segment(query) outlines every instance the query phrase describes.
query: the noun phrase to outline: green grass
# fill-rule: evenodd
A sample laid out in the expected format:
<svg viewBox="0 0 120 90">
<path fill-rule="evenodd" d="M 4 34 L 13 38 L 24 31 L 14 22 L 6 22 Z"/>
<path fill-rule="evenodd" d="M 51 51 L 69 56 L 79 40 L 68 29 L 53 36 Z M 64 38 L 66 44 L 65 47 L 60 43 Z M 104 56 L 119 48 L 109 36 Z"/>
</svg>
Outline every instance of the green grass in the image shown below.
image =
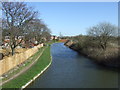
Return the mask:
<svg viewBox="0 0 120 90">
<path fill-rule="evenodd" d="M 4 88 L 20 88 L 24 85 L 35 76 L 41 72 L 50 62 L 51 58 L 50 51 L 50 46 L 48 46 L 44 51 L 43 53 L 39 59 L 36 64 L 35 64 L 28 70 L 27 71 L 16 78 L 7 83 L 2 86 Z"/>
</svg>

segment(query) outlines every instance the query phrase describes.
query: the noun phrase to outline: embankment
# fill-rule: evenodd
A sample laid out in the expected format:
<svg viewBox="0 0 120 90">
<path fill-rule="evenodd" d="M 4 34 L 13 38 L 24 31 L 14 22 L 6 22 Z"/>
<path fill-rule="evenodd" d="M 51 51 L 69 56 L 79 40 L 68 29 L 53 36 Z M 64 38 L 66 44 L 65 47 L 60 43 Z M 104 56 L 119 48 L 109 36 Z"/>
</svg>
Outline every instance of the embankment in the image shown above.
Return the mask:
<svg viewBox="0 0 120 90">
<path fill-rule="evenodd" d="M 43 44 L 41 44 L 33 48 L 27 50 L 27 51 L 17 54 L 14 55 L 10 57 L 0 60 L 0 76 L 12 69 L 18 65 L 24 62 L 30 57 L 37 52 L 39 48 L 43 47 Z"/>
<path fill-rule="evenodd" d="M 106 67 L 115 68 L 113 67 L 118 68 L 120 68 L 120 62 L 119 57 L 120 57 L 117 51 L 116 54 L 117 55 L 112 55 L 112 51 L 111 53 L 110 50 L 102 51 L 99 49 L 91 51 L 89 50 L 91 49 L 88 49 L 82 50 L 78 48 L 76 43 L 75 43 L 70 40 L 69 39 L 66 43 L 65 41 L 65 44 L 63 44 L 70 48 L 76 51 L 82 55 L 88 58 L 89 58 L 94 62 L 99 65 L 101 65 Z"/>
<path fill-rule="evenodd" d="M 51 64 L 51 59 L 52 61 L 50 51 L 50 46 L 46 46 L 46 47 L 42 54 L 38 59 L 36 63 L 28 70 L 16 78 L 7 83 L 2 86 L 4 90 L 4 88 L 21 88 L 23 88 L 21 89 L 25 88 L 31 83 L 45 71 Z"/>
</svg>

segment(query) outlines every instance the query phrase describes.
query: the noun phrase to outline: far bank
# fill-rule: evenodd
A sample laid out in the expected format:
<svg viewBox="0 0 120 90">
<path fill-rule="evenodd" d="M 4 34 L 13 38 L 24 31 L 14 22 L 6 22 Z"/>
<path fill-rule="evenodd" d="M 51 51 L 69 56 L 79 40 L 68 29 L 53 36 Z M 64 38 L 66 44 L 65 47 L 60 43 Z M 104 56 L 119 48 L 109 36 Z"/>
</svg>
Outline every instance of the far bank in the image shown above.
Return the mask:
<svg viewBox="0 0 120 90">
<path fill-rule="evenodd" d="M 107 51 L 104 51 L 100 49 L 96 49 L 96 50 L 91 48 L 87 48 L 83 50 L 84 49 L 81 49 L 79 45 L 77 45 L 79 44 L 71 40 L 69 40 L 67 41 L 63 44 L 70 48 L 76 51 L 80 54 L 88 58 L 89 58 L 94 62 L 99 65 L 112 68 L 120 68 L 120 63 L 119 59 L 120 55 L 118 54 L 118 50 L 116 50 L 115 54 L 114 52 L 111 51 L 115 49 L 113 48 L 109 48 L 105 50 Z M 116 48 L 118 49 L 120 48 Z"/>
</svg>

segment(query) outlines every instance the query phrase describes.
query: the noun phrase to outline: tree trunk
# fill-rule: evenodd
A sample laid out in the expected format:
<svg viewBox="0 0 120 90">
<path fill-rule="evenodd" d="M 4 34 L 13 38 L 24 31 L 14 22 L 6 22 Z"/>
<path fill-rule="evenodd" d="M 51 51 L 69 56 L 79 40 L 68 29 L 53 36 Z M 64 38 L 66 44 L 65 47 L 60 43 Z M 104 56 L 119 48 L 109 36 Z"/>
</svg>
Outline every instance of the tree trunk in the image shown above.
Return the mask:
<svg viewBox="0 0 120 90">
<path fill-rule="evenodd" d="M 11 48 L 12 53 L 12 57 L 14 54 L 14 49 L 16 48 Z"/>
<path fill-rule="evenodd" d="M 4 56 L 3 53 L 0 53 L 0 60 L 2 60 Z"/>
<path fill-rule="evenodd" d="M 105 46 L 102 44 L 101 43 L 101 47 L 104 51 L 105 50 Z"/>
</svg>

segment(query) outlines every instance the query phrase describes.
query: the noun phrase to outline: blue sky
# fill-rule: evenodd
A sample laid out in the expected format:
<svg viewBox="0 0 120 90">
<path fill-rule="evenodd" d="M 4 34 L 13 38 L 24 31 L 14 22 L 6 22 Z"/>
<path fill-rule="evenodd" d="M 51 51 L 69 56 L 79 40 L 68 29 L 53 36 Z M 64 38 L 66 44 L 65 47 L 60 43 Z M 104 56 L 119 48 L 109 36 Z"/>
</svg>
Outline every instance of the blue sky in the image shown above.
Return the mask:
<svg viewBox="0 0 120 90">
<path fill-rule="evenodd" d="M 87 28 L 88 28 L 99 23 L 100 22 L 109 22 L 116 25 L 118 24 L 118 3 L 116 2 L 29 2 L 28 5 L 34 7 L 35 10 L 39 11 L 39 13 L 40 13 L 38 17 L 44 21 L 48 26 L 51 30 L 52 34 L 55 35 L 59 36 L 60 32 L 61 32 L 62 35 L 67 36 L 73 36 L 81 34 L 86 34 Z"/>
</svg>

